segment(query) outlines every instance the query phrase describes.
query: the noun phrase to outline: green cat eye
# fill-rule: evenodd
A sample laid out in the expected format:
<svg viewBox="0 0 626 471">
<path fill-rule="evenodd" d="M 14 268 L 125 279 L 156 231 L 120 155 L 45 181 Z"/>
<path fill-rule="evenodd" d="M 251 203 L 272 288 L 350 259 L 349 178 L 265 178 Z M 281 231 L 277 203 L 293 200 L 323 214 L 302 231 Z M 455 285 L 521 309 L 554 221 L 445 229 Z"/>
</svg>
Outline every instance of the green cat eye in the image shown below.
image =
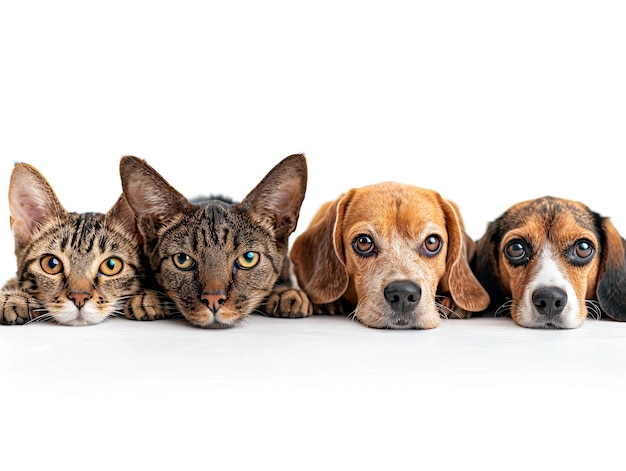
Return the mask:
<svg viewBox="0 0 626 471">
<path fill-rule="evenodd" d="M 58 258 L 53 255 L 46 255 L 41 259 L 40 263 L 43 270 L 47 273 L 51 275 L 55 275 L 61 272 L 63 268 L 63 264 Z"/>
<path fill-rule="evenodd" d="M 121 259 L 114 257 L 112 257 L 102 262 L 99 268 L 100 273 L 107 276 L 112 276 L 117 274 L 121 271 L 123 267 L 123 263 Z"/>
<path fill-rule="evenodd" d="M 172 258 L 173 259 L 174 265 L 178 268 L 185 271 L 193 269 L 196 265 L 195 260 L 186 254 L 182 253 L 174 254 Z"/>
<path fill-rule="evenodd" d="M 244 269 L 248 269 L 252 268 L 258 264 L 260 259 L 260 254 L 256 252 L 250 251 L 238 257 L 236 263 L 238 268 Z"/>
</svg>

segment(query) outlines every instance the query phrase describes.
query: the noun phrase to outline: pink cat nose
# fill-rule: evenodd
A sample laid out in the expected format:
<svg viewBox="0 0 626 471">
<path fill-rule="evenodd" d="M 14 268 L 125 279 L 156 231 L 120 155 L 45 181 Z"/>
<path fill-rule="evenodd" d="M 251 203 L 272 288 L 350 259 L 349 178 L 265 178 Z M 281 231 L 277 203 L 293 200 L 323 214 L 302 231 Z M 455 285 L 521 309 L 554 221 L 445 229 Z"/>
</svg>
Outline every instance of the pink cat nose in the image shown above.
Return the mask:
<svg viewBox="0 0 626 471">
<path fill-rule="evenodd" d="M 227 297 L 224 292 L 216 292 L 210 293 L 204 292 L 201 296 L 202 301 L 206 304 L 213 314 L 217 313 L 223 303 L 226 301 Z"/>
<path fill-rule="evenodd" d="M 68 296 L 74 303 L 78 308 L 82 308 L 86 302 L 87 301 L 91 298 L 91 294 L 87 292 L 81 292 L 71 291 Z"/>
</svg>

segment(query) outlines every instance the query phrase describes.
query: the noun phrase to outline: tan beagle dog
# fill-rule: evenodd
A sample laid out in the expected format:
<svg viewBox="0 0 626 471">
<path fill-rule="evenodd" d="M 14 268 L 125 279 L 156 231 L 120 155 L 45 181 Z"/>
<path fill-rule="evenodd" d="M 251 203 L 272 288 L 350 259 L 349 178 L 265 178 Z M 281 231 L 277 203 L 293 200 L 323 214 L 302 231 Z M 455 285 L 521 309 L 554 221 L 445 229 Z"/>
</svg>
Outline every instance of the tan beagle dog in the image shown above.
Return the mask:
<svg viewBox="0 0 626 471">
<path fill-rule="evenodd" d="M 457 205 L 444 199 L 435 191 L 393 182 L 384 182 L 350 190 L 322 206 L 312 220 L 309 226 L 294 242 L 290 255 L 300 288 L 308 295 L 316 313 L 351 313 L 364 325 L 375 328 L 410 329 L 428 329 L 438 327 L 443 310 L 461 309 L 454 313 L 463 318 L 469 312 L 483 311 L 489 305 L 489 297 L 470 269 L 469 262 L 474 251 L 474 242 L 466 233 Z"/>
<path fill-rule="evenodd" d="M 495 314 L 509 314 L 518 326 L 534 328 L 578 328 L 589 315 L 599 319 L 602 313 L 615 320 L 626 320 L 626 279 L 625 242 L 608 218 L 602 217 L 580 202 L 547 196 L 515 204 L 488 225 L 485 233 L 477 243 L 476 257 L 472 265 L 478 279 L 488 291 Z"/>
</svg>

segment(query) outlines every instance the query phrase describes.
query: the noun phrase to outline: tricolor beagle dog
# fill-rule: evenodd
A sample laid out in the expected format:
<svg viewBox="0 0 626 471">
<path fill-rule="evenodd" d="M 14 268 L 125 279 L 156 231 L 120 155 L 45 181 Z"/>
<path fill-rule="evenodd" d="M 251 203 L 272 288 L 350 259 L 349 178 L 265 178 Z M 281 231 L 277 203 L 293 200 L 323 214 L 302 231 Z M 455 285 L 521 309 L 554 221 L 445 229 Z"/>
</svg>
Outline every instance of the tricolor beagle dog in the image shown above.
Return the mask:
<svg viewBox="0 0 626 471">
<path fill-rule="evenodd" d="M 588 316 L 599 318 L 603 315 L 614 320 L 626 321 L 626 279 L 625 242 L 609 219 L 594 212 L 580 202 L 548 196 L 515 204 L 488 225 L 485 234 L 477 241 L 476 256 L 472 264 L 477 277 L 492 298 L 489 311 L 494 310 L 495 314 L 510 314 L 514 322 L 522 327 L 570 329 L 580 327 Z"/>
</svg>

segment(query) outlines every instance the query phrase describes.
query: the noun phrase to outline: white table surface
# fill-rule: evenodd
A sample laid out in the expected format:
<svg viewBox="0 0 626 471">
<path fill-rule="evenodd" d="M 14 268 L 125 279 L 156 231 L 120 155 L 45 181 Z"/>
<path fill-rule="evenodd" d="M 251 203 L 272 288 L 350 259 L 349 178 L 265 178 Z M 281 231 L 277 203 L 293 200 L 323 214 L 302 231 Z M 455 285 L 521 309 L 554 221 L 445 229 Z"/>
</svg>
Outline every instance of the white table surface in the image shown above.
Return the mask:
<svg viewBox="0 0 626 471">
<path fill-rule="evenodd" d="M 474 469 L 565 468 L 568 464 L 606 470 L 621 462 L 622 428 L 626 414 L 626 324 L 588 319 L 580 329 L 565 331 L 524 329 L 505 318 L 449 319 L 432 331 L 374 330 L 342 317 L 318 316 L 306 319 L 273 319 L 252 315 L 244 326 L 228 330 L 206 330 L 190 326 L 181 320 L 139 322 L 116 318 L 91 327 L 64 327 L 49 323 L 0 327 L 0 375 L 4 412 L 0 420 L 3 446 L 0 454 L 20 470 L 51 465 L 73 469 L 209 469 L 247 469 L 258 466 L 264 469 L 416 469 L 426 465 L 440 469 L 470 465 Z"/>
</svg>

